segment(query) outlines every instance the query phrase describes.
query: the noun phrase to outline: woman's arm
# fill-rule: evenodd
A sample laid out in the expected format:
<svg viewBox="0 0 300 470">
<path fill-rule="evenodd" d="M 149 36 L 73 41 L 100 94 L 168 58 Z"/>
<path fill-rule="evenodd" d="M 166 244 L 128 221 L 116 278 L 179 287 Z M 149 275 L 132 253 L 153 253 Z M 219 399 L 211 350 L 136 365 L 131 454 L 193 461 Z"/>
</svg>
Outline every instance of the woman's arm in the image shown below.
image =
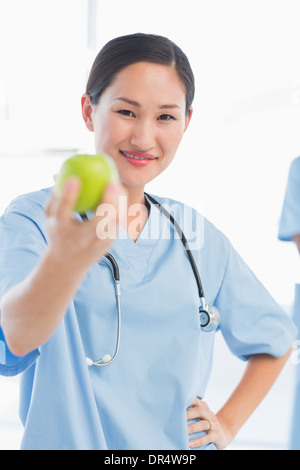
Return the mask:
<svg viewBox="0 0 300 470">
<path fill-rule="evenodd" d="M 297 235 L 293 237 L 293 241 L 294 241 L 298 249 L 298 250 L 300 254 L 300 235 Z"/>
<path fill-rule="evenodd" d="M 83 274 L 74 270 L 72 271 L 67 265 L 62 262 L 58 262 L 47 252 L 43 257 L 38 265 L 28 277 L 8 291 L 1 301 L 1 326 L 8 346 L 11 352 L 17 356 L 23 356 L 43 344 L 50 338 L 57 328 L 67 308 L 69 302 L 76 290 L 79 284 Z"/>
<path fill-rule="evenodd" d="M 198 418 L 201 420 L 188 426 L 189 434 L 201 431 L 208 431 L 207 434 L 197 439 L 190 441 L 190 447 L 198 447 L 213 442 L 218 449 L 223 449 L 229 445 L 244 424 L 252 414 L 267 394 L 279 375 L 285 364 L 291 352 L 291 348 L 284 356 L 278 358 L 265 354 L 261 354 L 253 355 L 248 361 L 246 369 L 240 382 L 230 397 L 225 404 L 216 415 L 212 412 L 204 402 L 196 398 L 187 412 L 187 420 Z M 212 430 L 209 429 L 212 424 Z"/>
<path fill-rule="evenodd" d="M 112 242 L 113 238 L 103 237 L 98 232 L 98 224 L 102 219 L 99 215 L 84 223 L 75 220 L 73 216 L 73 209 L 80 189 L 79 180 L 72 179 L 66 185 L 62 196 L 58 197 L 54 193 L 46 210 L 49 239 L 49 243 L 44 255 L 34 270 L 21 282 L 8 291 L 2 300 L 0 307 L 0 322 L 8 347 L 15 356 L 23 356 L 46 342 L 56 330 L 65 313 L 70 301 L 91 264 L 95 262 L 103 256 Z M 103 203 L 110 204 L 111 209 L 111 227 L 116 225 L 117 219 L 118 187 L 114 184 L 108 186 L 103 198 Z M 104 220 L 109 222 L 109 217 Z"/>
</svg>

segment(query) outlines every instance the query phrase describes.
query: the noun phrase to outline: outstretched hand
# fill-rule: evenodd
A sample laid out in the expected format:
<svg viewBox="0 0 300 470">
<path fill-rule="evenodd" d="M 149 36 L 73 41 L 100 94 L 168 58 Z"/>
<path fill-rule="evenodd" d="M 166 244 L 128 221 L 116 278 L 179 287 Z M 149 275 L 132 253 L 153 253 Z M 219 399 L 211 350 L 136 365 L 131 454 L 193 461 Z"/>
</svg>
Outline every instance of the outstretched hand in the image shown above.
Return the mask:
<svg viewBox="0 0 300 470">
<path fill-rule="evenodd" d="M 116 237 L 118 221 L 118 208 L 120 189 L 119 184 L 115 182 L 108 184 L 105 190 L 101 203 L 98 208 L 95 215 L 84 223 L 74 218 L 74 207 L 80 192 L 80 180 L 77 178 L 70 178 L 65 185 L 62 194 L 58 195 L 54 190 L 51 198 L 46 208 L 47 221 L 49 241 L 49 250 L 52 256 L 57 260 L 63 263 L 67 263 L 75 269 L 78 267 L 87 268 L 105 254 Z"/>
</svg>

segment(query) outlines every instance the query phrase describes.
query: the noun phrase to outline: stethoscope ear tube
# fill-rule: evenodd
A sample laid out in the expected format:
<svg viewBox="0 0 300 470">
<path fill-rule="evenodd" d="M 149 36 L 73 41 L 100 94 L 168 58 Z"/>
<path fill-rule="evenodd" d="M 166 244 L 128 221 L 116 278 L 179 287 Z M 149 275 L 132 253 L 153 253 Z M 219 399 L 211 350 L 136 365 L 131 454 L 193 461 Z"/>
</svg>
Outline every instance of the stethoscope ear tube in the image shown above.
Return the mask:
<svg viewBox="0 0 300 470">
<path fill-rule="evenodd" d="M 172 215 L 166 210 L 164 206 L 163 206 L 151 196 L 145 192 L 146 197 L 152 202 L 157 205 L 161 212 L 169 219 L 176 229 L 183 244 L 189 259 L 198 287 L 199 299 L 204 298 L 204 292 L 200 275 L 197 266 L 186 238 L 181 228 L 176 221 Z"/>
<path fill-rule="evenodd" d="M 218 326 L 220 322 L 220 316 L 218 311 L 216 307 L 212 305 L 206 303 L 201 278 L 194 258 L 186 238 L 181 228 L 175 220 L 173 216 L 165 209 L 166 208 L 148 194 L 144 193 L 147 198 L 153 203 L 158 206 L 161 212 L 169 219 L 176 229 L 183 244 L 193 271 L 197 284 L 200 301 L 199 313 L 201 330 L 207 332 L 214 331 Z"/>
<path fill-rule="evenodd" d="M 110 262 L 112 266 L 113 270 L 113 276 L 115 281 L 120 281 L 120 277 L 118 264 L 117 263 L 115 259 L 110 253 L 106 253 L 105 256 Z"/>
</svg>

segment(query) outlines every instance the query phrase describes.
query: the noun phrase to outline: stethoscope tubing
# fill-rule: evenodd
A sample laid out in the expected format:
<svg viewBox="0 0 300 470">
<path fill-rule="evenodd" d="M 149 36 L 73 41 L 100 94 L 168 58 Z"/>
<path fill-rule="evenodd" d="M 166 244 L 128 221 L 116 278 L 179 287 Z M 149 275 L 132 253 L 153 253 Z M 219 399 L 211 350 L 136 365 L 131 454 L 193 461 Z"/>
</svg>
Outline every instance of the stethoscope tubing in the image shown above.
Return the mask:
<svg viewBox="0 0 300 470">
<path fill-rule="evenodd" d="M 201 278 L 194 258 L 192 254 L 187 240 L 181 228 L 176 221 L 172 215 L 165 209 L 163 205 L 162 205 L 151 196 L 145 192 L 146 197 L 153 203 L 157 205 L 160 211 L 169 219 L 176 229 L 183 244 L 186 252 L 188 256 L 197 284 L 199 296 L 200 299 L 205 298 Z"/>
<path fill-rule="evenodd" d="M 181 228 L 171 214 L 158 201 L 148 194 L 144 193 L 147 199 L 157 206 L 162 213 L 168 218 L 177 231 L 182 242 L 190 262 L 194 275 L 197 284 L 200 301 L 200 306 L 199 310 L 200 318 L 203 316 L 205 319 L 204 323 L 201 329 L 208 332 L 216 329 L 219 323 L 219 314 L 217 309 L 213 306 L 206 304 L 201 278 L 195 260 L 193 256 L 187 240 Z M 94 361 L 89 358 L 86 358 L 87 364 L 101 367 L 109 365 L 113 363 L 119 354 L 121 334 L 121 306 L 120 297 L 121 293 L 120 284 L 120 274 L 118 264 L 111 253 L 106 253 L 101 260 L 111 267 L 115 283 L 117 308 L 118 316 L 118 326 L 115 352 L 112 358 L 109 354 L 105 354 L 101 359 Z M 89 217 L 84 213 L 80 215 L 83 221 Z"/>
</svg>

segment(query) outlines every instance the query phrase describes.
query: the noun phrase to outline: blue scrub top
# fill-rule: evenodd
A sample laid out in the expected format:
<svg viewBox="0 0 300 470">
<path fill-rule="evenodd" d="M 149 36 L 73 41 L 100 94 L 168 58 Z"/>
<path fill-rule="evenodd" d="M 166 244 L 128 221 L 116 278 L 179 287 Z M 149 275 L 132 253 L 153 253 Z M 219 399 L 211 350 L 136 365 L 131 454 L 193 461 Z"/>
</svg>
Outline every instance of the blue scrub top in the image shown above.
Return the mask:
<svg viewBox="0 0 300 470">
<path fill-rule="evenodd" d="M 186 410 L 195 397 L 203 398 L 212 367 L 215 332 L 201 332 L 199 321 L 199 301 L 197 285 L 183 245 L 171 223 L 152 203 L 149 218 L 136 244 L 122 227 L 110 251 L 119 263 L 121 286 L 122 324 L 120 352 L 115 362 L 104 368 L 86 366 L 86 356 L 96 360 L 108 353 L 113 354 L 116 345 L 117 315 L 114 284 L 110 267 L 103 260 L 91 266 L 72 300 L 58 329 L 45 345 L 21 358 L 13 356 L 8 349 L 0 328 L 0 373 L 9 376 L 21 373 L 20 417 L 25 428 L 21 449 L 93 449 L 146 449 L 190 449 L 187 429 Z M 296 335 L 294 325 L 243 261 L 224 235 L 193 209 L 171 199 L 157 198 L 170 211 L 185 233 L 200 271 L 207 302 L 216 305 L 221 315 L 220 329 L 232 353 L 245 360 L 252 354 L 263 353 L 280 356 L 286 353 Z M 44 209 L 50 196 L 51 188 L 15 198 L 0 219 L 0 300 L 8 289 L 26 277 L 39 261 L 47 246 L 47 233 Z M 211 443 L 206 449 L 216 448 Z"/>
<path fill-rule="evenodd" d="M 292 241 L 293 237 L 300 234 L 300 156 L 292 161 L 289 172 L 280 221 L 279 226 L 278 238 L 283 241 Z M 296 376 L 295 382 L 294 404 L 292 414 L 289 448 L 293 450 L 300 450 L 300 364 L 295 369 Z M 300 324 L 300 285 L 295 283 L 295 293 L 292 318 L 299 330 Z"/>
<path fill-rule="evenodd" d="M 278 238 L 283 241 L 291 241 L 295 235 L 300 235 L 300 157 L 297 157 L 292 163 L 290 167 L 285 195 L 282 210 L 279 226 Z"/>
</svg>

